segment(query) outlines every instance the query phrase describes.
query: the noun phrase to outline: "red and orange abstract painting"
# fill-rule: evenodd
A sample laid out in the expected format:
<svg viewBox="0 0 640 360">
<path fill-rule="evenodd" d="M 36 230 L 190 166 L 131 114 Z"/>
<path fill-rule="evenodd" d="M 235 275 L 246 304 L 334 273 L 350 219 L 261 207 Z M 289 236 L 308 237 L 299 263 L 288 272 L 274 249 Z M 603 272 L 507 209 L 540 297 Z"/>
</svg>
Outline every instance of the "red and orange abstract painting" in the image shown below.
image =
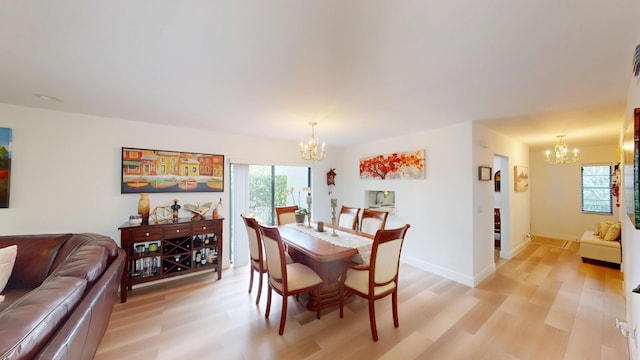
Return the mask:
<svg viewBox="0 0 640 360">
<path fill-rule="evenodd" d="M 402 152 L 383 155 L 378 155 L 371 157 L 360 159 L 360 178 L 364 180 L 373 179 L 379 179 L 383 180 L 394 179 L 421 179 L 425 178 L 425 149 L 408 152 Z"/>
</svg>

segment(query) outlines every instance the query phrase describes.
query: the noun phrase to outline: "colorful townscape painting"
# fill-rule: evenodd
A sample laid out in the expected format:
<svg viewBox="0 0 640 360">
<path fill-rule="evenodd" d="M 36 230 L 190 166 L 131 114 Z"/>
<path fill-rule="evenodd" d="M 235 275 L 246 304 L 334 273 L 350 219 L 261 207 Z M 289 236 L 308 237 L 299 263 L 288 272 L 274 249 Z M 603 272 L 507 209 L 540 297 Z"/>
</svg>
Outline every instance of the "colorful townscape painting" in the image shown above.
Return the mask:
<svg viewBox="0 0 640 360">
<path fill-rule="evenodd" d="M 364 158 L 360 159 L 360 178 L 364 180 L 371 179 L 379 179 L 383 180 L 392 179 L 421 179 L 425 178 L 425 150 L 421 149 L 416 151 L 395 153 Z"/>
<path fill-rule="evenodd" d="M 179 192 L 224 192 L 224 155 L 194 153 L 122 147 L 122 174 L 121 193 L 156 193 Z"/>
<path fill-rule="evenodd" d="M 12 155 L 11 152 L 12 132 L 12 128 L 0 128 L 0 208 L 9 208 L 10 179 L 11 159 Z"/>
</svg>

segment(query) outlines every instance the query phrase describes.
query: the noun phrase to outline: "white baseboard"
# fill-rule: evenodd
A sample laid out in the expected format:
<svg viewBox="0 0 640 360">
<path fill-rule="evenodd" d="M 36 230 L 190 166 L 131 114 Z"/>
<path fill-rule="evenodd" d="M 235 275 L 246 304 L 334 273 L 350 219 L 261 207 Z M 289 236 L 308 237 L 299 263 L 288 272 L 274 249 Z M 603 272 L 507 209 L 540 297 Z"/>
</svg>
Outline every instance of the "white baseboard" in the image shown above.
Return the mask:
<svg viewBox="0 0 640 360">
<path fill-rule="evenodd" d="M 525 241 L 518 246 L 513 249 L 507 250 L 503 250 L 501 247 L 500 253 L 500 257 L 506 259 L 511 259 L 521 251 L 530 243 L 530 239 L 528 237 Z"/>
<path fill-rule="evenodd" d="M 537 236 L 561 240 L 578 241 L 582 235 L 582 233 L 576 236 L 574 233 L 574 235 L 570 234 L 550 233 L 536 233 L 531 235 L 533 237 Z"/>
<path fill-rule="evenodd" d="M 410 265 L 414 266 L 418 268 L 441 276 L 446 278 L 457 282 L 470 287 L 474 287 L 474 278 L 470 276 L 465 275 L 425 262 L 425 261 L 408 256 L 402 256 L 401 261 Z"/>
<path fill-rule="evenodd" d="M 496 271 L 496 267 L 495 262 L 492 262 L 491 264 L 474 276 L 474 287 L 480 283 L 485 279 L 491 275 Z"/>
</svg>

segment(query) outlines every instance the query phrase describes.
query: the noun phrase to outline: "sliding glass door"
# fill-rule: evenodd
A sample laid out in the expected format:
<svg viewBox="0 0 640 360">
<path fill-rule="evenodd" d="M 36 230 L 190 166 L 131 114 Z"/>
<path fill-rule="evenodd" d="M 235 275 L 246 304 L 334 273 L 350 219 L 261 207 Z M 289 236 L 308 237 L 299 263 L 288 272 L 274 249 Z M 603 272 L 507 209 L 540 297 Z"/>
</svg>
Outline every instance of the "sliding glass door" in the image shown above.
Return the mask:
<svg viewBox="0 0 640 360">
<path fill-rule="evenodd" d="M 275 207 L 282 206 L 294 205 L 305 206 L 299 202 L 306 197 L 306 193 L 300 198 L 300 192 L 301 188 L 310 186 L 310 170 L 308 167 L 274 166 L 249 165 L 249 214 L 251 214 L 262 223 L 276 226 Z"/>
<path fill-rule="evenodd" d="M 245 265 L 248 261 L 248 241 L 245 228 L 239 214 L 254 216 L 261 224 L 276 225 L 275 208 L 279 206 L 297 205 L 301 207 L 306 207 L 306 192 L 301 189 L 310 186 L 311 172 L 310 167 L 290 166 L 260 165 L 231 164 L 231 209 L 229 222 L 231 231 L 231 249 L 230 254 L 232 262 L 237 265 Z"/>
</svg>

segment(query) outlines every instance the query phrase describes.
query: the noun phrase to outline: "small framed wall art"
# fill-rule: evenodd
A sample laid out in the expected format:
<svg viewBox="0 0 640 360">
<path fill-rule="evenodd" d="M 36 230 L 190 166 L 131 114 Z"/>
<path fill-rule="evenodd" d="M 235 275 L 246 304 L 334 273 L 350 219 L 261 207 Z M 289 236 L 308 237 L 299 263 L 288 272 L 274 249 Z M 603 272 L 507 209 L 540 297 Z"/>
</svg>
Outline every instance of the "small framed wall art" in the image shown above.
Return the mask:
<svg viewBox="0 0 640 360">
<path fill-rule="evenodd" d="M 529 186 L 529 175 L 528 168 L 523 166 L 514 166 L 514 174 L 515 190 L 516 192 L 527 191 Z"/>
<path fill-rule="evenodd" d="M 11 151 L 12 139 L 12 129 L 8 128 L 0 127 L 0 208 L 9 208 L 9 198 L 11 166 L 12 150 Z"/>
<path fill-rule="evenodd" d="M 488 181 L 492 180 L 492 168 L 488 166 L 479 166 L 478 169 L 478 179 L 482 181 Z"/>
</svg>

